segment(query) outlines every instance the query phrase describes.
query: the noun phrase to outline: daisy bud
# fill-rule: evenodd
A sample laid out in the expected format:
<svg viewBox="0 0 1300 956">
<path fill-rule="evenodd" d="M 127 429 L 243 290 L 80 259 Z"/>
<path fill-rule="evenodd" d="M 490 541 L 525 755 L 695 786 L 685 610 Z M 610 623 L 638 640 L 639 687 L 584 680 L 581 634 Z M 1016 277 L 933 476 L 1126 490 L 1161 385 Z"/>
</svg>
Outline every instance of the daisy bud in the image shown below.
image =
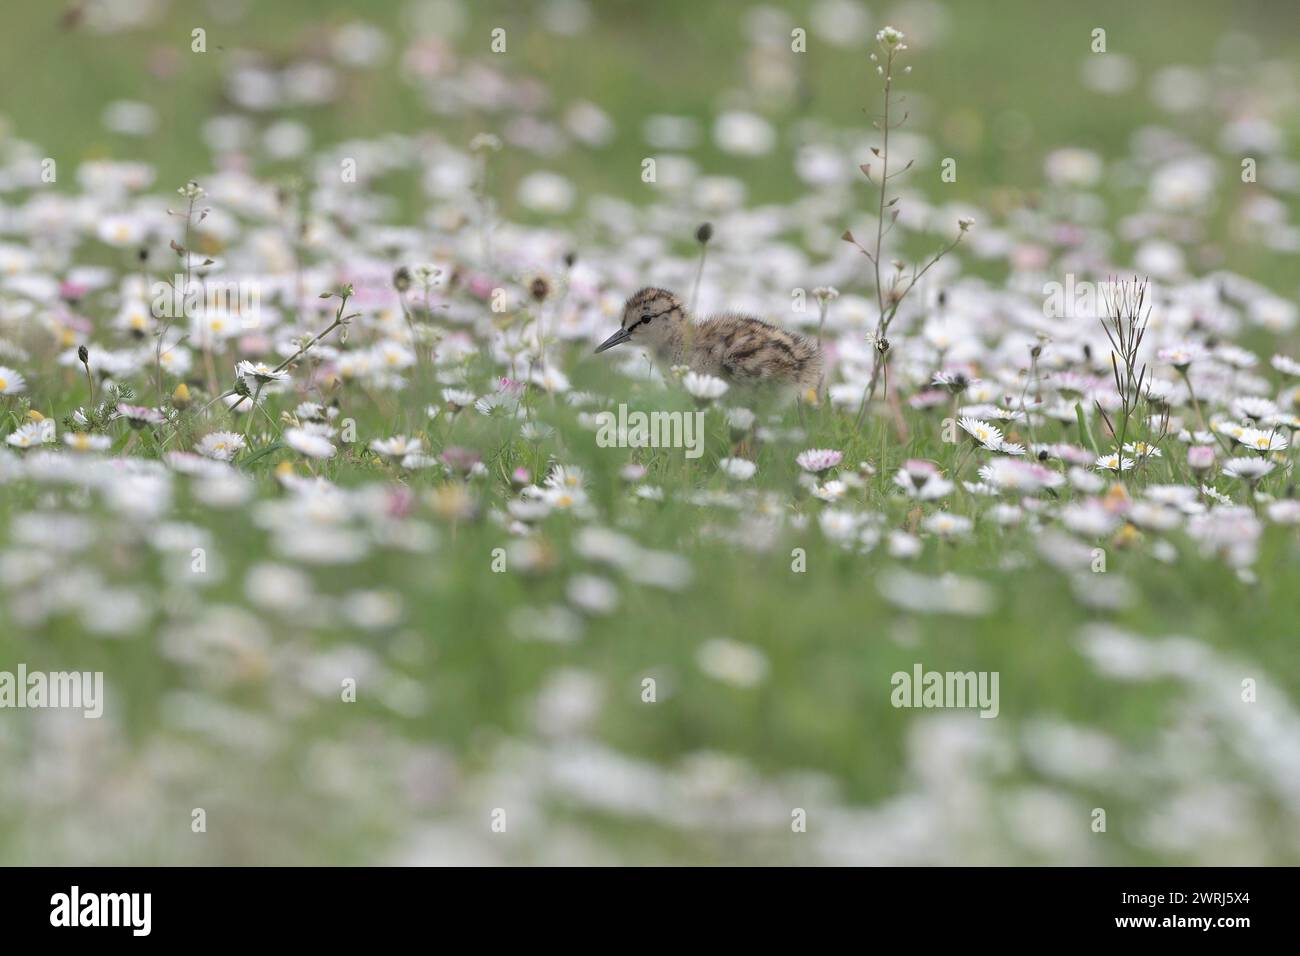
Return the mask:
<svg viewBox="0 0 1300 956">
<path fill-rule="evenodd" d="M 1215 462 L 1215 450 L 1213 446 L 1200 445 L 1188 447 L 1188 467 L 1197 472 L 1204 472 L 1212 468 Z"/>
<path fill-rule="evenodd" d="M 696 234 L 696 239 L 701 245 L 705 245 L 711 240 L 713 233 L 713 225 L 709 222 L 704 222 L 698 228 Z"/>
<path fill-rule="evenodd" d="M 77 353 L 79 361 L 84 365 L 88 363 L 88 355 L 89 357 L 88 349 L 84 344 L 78 347 Z"/>
<path fill-rule="evenodd" d="M 180 382 L 176 387 L 172 394 L 171 399 L 173 406 L 179 409 L 185 409 L 191 404 L 192 400 L 189 390 L 185 382 Z"/>
</svg>

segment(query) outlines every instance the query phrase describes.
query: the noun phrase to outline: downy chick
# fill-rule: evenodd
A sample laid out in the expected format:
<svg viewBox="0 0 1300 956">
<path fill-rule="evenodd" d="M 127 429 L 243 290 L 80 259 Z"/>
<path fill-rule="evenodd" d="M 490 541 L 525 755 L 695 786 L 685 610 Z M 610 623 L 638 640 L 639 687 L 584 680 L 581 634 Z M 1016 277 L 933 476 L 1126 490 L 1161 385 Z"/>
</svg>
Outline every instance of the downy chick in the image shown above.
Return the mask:
<svg viewBox="0 0 1300 956">
<path fill-rule="evenodd" d="M 625 306 L 620 329 L 595 349 L 596 354 L 627 341 L 650 348 L 663 364 L 688 366 L 696 372 L 712 375 L 739 385 L 772 385 L 793 387 L 801 397 L 820 390 L 824 362 L 818 345 L 803 336 L 746 315 L 726 313 L 693 324 L 677 295 L 659 288 L 644 288 L 630 297 Z"/>
</svg>

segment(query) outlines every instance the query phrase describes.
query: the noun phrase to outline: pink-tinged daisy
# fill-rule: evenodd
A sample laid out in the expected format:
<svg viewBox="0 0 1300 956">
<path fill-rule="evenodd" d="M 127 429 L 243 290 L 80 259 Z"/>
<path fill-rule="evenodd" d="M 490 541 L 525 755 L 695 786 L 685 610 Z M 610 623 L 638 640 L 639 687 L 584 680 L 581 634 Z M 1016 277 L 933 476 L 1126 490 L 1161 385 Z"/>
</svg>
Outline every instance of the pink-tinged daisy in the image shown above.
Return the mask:
<svg viewBox="0 0 1300 956">
<path fill-rule="evenodd" d="M 1283 499 L 1269 504 L 1267 508 L 1267 514 L 1270 520 L 1277 524 L 1290 525 L 1300 525 L 1300 500 L 1294 499 Z"/>
<path fill-rule="evenodd" d="M 1159 362 L 1170 365 L 1180 372 L 1186 369 L 1198 360 L 1204 357 L 1205 353 L 1204 349 L 1195 344 L 1182 344 L 1176 346 L 1160 349 L 1157 353 L 1157 358 Z"/>
<path fill-rule="evenodd" d="M 1202 472 L 1210 469 L 1215 465 L 1216 455 L 1214 446 L 1208 445 L 1195 445 L 1188 448 L 1187 459 L 1189 468 L 1195 471 Z"/>
<path fill-rule="evenodd" d="M 459 474 L 467 474 L 475 468 L 481 461 L 481 455 L 475 450 L 459 446 L 447 446 L 438 458 L 451 472 Z"/>
<path fill-rule="evenodd" d="M 118 417 L 125 419 L 132 427 L 137 428 L 162 424 L 165 420 L 164 416 L 155 408 L 118 403 L 117 412 Z"/>
<path fill-rule="evenodd" d="M 953 483 L 942 477 L 938 466 L 928 461 L 912 459 L 905 462 L 904 466 L 895 474 L 894 481 L 908 496 L 920 500 L 934 500 L 948 495 L 954 488 Z"/>
<path fill-rule="evenodd" d="M 982 480 L 998 490 L 1032 494 L 1046 488 L 1057 487 L 1064 483 L 1064 478 L 1056 471 L 1034 463 L 1005 458 L 997 458 L 978 470 Z"/>
<path fill-rule="evenodd" d="M 796 457 L 796 462 L 804 471 L 816 474 L 823 472 L 840 464 L 843 458 L 843 453 L 837 450 L 825 449 L 810 449 L 802 452 Z"/>
</svg>

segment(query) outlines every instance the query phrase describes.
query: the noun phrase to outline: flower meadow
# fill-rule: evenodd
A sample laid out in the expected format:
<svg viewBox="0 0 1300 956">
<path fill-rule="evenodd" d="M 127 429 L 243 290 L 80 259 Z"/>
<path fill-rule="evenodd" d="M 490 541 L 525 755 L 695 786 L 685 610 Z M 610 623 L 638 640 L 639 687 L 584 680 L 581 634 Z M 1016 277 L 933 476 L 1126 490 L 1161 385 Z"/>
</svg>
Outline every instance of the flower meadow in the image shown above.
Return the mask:
<svg viewBox="0 0 1300 956">
<path fill-rule="evenodd" d="M 577 88 L 521 52 L 536 45 L 638 43 L 601 4 L 550 0 L 521 22 L 446 0 L 322 18 L 265 50 L 257 32 L 146 3 L 92 3 L 75 29 L 108 46 L 160 30 L 150 70 L 164 84 L 206 56 L 195 158 L 178 174 L 165 148 L 173 113 L 139 97 L 98 105 L 114 149 L 47 150 L 37 129 L 6 125 L 0 141 L 0 671 L 102 672 L 102 717 L 64 706 L 0 707 L 0 861 L 11 863 L 362 864 L 1294 864 L 1300 861 L 1300 507 L 1294 475 L 1300 407 L 1294 77 L 1243 38 L 1180 53 L 1198 65 L 1167 68 L 1104 46 L 1088 29 L 1053 40 L 1073 51 L 1075 103 L 1138 100 L 1133 135 L 1031 143 L 1033 187 L 992 171 L 990 188 L 956 191 L 968 160 L 934 74 L 963 22 L 957 3 L 743 5 L 708 26 L 738 65 L 734 84 L 683 104 Z M 672 288 L 700 315 L 740 310 L 820 341 L 827 373 L 815 395 L 752 387 L 662 363 L 631 345 L 593 356 L 640 287 Z M 382 82 L 407 104 L 376 134 L 324 137 L 314 116 L 339 111 Z M 801 60 L 833 46 L 857 108 L 819 111 L 799 106 Z M 696 449 L 606 431 L 631 411 L 700 423 Z M 926 673 L 983 675 L 996 701 L 931 696 Z M 780 187 L 751 196 L 752 163 L 780 163 Z"/>
</svg>

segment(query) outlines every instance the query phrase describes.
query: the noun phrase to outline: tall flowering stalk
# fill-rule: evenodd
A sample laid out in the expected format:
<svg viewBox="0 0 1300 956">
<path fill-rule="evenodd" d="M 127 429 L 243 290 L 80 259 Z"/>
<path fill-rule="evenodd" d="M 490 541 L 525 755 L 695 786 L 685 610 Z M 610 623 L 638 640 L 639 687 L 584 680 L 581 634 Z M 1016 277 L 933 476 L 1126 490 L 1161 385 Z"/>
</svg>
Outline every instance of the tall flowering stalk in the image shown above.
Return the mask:
<svg viewBox="0 0 1300 956">
<path fill-rule="evenodd" d="M 1139 352 L 1148 324 L 1151 308 L 1147 300 L 1148 281 L 1135 279 L 1131 282 L 1120 280 L 1107 283 L 1105 295 L 1105 312 L 1100 321 L 1112 347 L 1110 358 L 1114 380 L 1120 403 L 1115 422 L 1109 417 L 1098 401 L 1094 403 L 1118 445 L 1115 458 L 1117 479 L 1122 477 L 1131 417 L 1145 396 L 1150 413 L 1151 403 L 1142 386 L 1149 385 L 1146 363 L 1139 364 Z M 1149 449 L 1155 448 L 1167 433 L 1169 414 L 1167 406 L 1163 413 L 1159 435 L 1143 445 Z M 1150 438 L 1149 423 L 1146 430 Z"/>
<path fill-rule="evenodd" d="M 192 279 L 191 231 L 193 227 L 204 220 L 211 210 L 204 208 L 195 218 L 196 204 L 206 195 L 206 191 L 192 180 L 176 190 L 187 202 L 183 235 L 183 245 L 171 240 L 170 247 L 184 262 L 184 277 L 183 286 L 179 291 L 179 300 L 183 303 L 188 301 Z M 162 359 L 165 338 L 178 317 L 168 312 L 156 333 L 155 361 L 156 383 L 160 404 L 164 397 Z M 167 214 L 181 216 L 181 212 L 168 208 Z M 176 286 L 173 279 L 171 285 Z"/>
<path fill-rule="evenodd" d="M 865 248 L 847 229 L 841 238 L 853 245 L 872 262 L 878 303 L 878 321 L 873 335 L 874 351 L 871 376 L 856 418 L 855 428 L 861 428 L 867 407 L 883 373 L 888 393 L 887 363 L 890 346 L 887 334 L 900 305 L 926 272 L 957 245 L 974 221 L 967 219 L 958 220 L 959 230 L 956 237 L 919 268 L 914 265 L 909 274 L 904 263 L 895 261 L 893 274 L 887 278 L 882 273 L 881 263 L 885 238 L 895 225 L 899 216 L 898 197 L 889 198 L 889 182 L 909 170 L 914 161 L 891 173 L 889 169 L 889 142 L 891 130 L 902 126 L 910 115 L 906 112 L 895 122 L 892 118 L 894 111 L 893 85 L 895 65 L 901 54 L 908 49 L 903 32 L 887 26 L 876 35 L 885 60 L 881 64 L 876 53 L 871 54 L 871 60 L 877 62 L 877 73 L 883 77 L 883 114 L 872 126 L 881 131 L 882 145 L 871 152 L 880 160 L 880 175 L 873 178 L 872 163 L 863 164 L 860 168 L 867 179 L 878 187 L 877 230 L 873 249 Z M 909 73 L 912 67 L 906 66 L 903 73 Z"/>
</svg>

